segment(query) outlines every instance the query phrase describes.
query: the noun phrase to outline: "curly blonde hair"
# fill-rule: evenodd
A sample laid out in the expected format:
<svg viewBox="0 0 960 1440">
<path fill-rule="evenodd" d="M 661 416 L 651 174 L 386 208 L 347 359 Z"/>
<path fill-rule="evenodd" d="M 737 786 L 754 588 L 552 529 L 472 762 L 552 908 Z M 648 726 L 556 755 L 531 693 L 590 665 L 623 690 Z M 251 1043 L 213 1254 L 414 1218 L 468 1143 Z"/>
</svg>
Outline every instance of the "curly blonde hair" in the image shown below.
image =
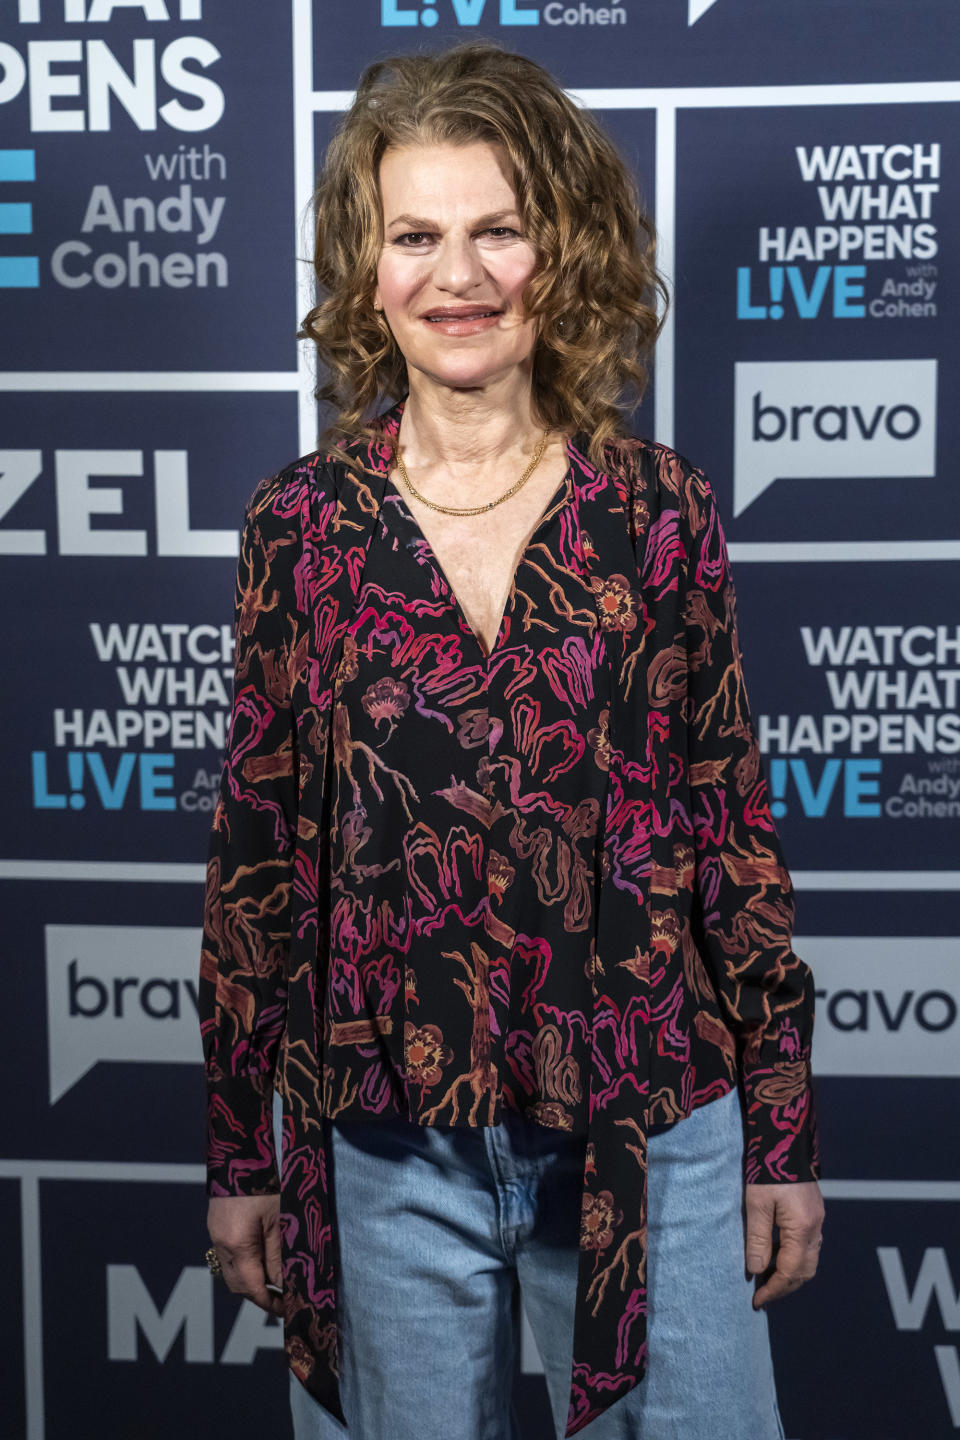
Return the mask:
<svg viewBox="0 0 960 1440">
<path fill-rule="evenodd" d="M 541 321 L 533 358 L 533 405 L 538 421 L 546 428 L 590 434 L 590 459 L 600 467 L 607 445 L 625 436 L 625 419 L 638 405 L 647 381 L 646 359 L 660 330 L 669 296 L 655 265 L 655 232 L 643 209 L 634 177 L 610 138 L 590 113 L 576 105 L 543 67 L 490 41 L 469 41 L 436 52 L 394 56 L 372 63 L 362 74 L 355 97 L 330 142 L 315 193 L 314 267 L 319 300 L 305 317 L 299 334 L 316 344 L 322 378 L 315 395 L 335 413 L 321 438 L 321 447 L 349 461 L 341 446 L 375 435 L 375 412 L 385 400 L 399 400 L 408 390 L 405 359 L 372 306 L 384 233 L 378 167 L 387 147 L 486 141 L 503 147 L 509 157 L 525 232 L 537 251 L 537 265 L 524 294 L 525 311 Z"/>
</svg>

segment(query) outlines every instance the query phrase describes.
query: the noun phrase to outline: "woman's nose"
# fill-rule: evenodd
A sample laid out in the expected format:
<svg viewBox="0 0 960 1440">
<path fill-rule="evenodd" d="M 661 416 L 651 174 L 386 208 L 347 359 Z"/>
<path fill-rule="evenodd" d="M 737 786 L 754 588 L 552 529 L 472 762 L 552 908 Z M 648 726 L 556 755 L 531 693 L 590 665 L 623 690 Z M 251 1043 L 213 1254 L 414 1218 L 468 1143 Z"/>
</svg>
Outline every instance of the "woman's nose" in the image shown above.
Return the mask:
<svg viewBox="0 0 960 1440">
<path fill-rule="evenodd" d="M 443 239 L 438 249 L 435 261 L 433 279 L 435 285 L 458 293 L 469 289 L 483 279 L 483 267 L 477 250 L 469 236 L 446 235 Z"/>
</svg>

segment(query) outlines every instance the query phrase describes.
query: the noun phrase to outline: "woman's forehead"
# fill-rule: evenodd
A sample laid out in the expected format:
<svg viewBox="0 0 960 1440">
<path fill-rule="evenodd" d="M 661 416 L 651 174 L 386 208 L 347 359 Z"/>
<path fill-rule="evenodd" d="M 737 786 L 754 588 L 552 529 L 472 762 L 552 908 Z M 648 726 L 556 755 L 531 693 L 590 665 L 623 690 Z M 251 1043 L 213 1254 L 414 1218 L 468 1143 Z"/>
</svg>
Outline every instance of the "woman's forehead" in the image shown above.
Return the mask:
<svg viewBox="0 0 960 1440">
<path fill-rule="evenodd" d="M 479 140 L 456 144 L 445 142 L 424 142 L 420 144 L 389 147 L 381 158 L 379 176 L 382 192 L 399 188 L 444 191 L 455 185 L 457 189 L 482 186 L 486 189 L 501 189 L 505 194 L 515 198 L 510 162 L 503 147 L 486 140 Z"/>
</svg>

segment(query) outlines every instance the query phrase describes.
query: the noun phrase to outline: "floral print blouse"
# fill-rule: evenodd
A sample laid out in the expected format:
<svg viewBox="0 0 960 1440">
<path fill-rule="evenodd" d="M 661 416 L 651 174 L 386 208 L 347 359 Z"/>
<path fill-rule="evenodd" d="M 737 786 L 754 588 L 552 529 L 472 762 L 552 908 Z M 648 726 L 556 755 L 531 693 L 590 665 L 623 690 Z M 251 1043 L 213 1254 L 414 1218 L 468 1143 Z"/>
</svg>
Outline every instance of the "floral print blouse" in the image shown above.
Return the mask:
<svg viewBox="0 0 960 1440">
<path fill-rule="evenodd" d="M 506 1108 L 559 1131 L 585 1134 L 597 890 L 609 766 L 609 669 L 604 632 L 634 627 L 638 619 L 630 589 L 622 579 L 607 584 L 596 605 L 588 571 L 578 562 L 569 474 L 548 505 L 520 560 L 495 646 L 487 657 L 400 491 L 388 485 L 369 549 L 356 608 L 345 638 L 333 714 L 333 776 L 330 794 L 330 939 L 324 1012 L 329 1027 L 324 1079 L 324 1113 L 333 1118 L 409 1117 L 418 1124 L 493 1126 Z M 652 1052 L 648 1132 L 667 1128 L 697 1106 L 726 1093 L 735 1083 L 734 1042 L 716 1015 L 698 1029 L 683 1006 L 685 976 L 667 927 L 663 927 L 660 962 L 652 978 L 656 1039 Z"/>
<path fill-rule="evenodd" d="M 606 653 L 588 579 L 569 563 L 569 484 L 565 479 L 537 526 L 520 563 L 496 643 L 487 657 L 400 493 L 388 487 L 368 555 L 356 610 L 347 632 L 334 709 L 334 769 L 331 790 L 330 942 L 326 1006 L 331 1022 L 325 1086 L 326 1113 L 334 1117 L 410 1116 L 417 1124 L 488 1125 L 500 1122 L 503 1107 L 560 1130 L 585 1132 L 584 1095 L 589 1053 L 590 959 L 594 944 L 596 843 L 606 786 Z M 370 1021 L 369 1045 L 357 1041 L 358 1015 Z"/>
<path fill-rule="evenodd" d="M 260 483 L 248 504 L 237 571 L 235 685 L 230 732 L 209 846 L 199 1006 L 209 1095 L 208 1186 L 211 1195 L 281 1194 L 286 1348 L 294 1374 L 340 1420 L 334 1216 L 323 1117 L 409 1117 L 427 1125 L 494 1125 L 506 1108 L 586 1138 L 568 1436 L 578 1432 L 642 1380 L 646 1367 L 646 1134 L 739 1086 L 745 1114 L 744 1180 L 791 1183 L 820 1176 L 810 1063 L 814 998 L 811 971 L 791 949 L 793 905 L 746 698 L 726 548 L 712 492 L 703 474 L 670 449 L 640 440 L 609 448 L 603 470 L 590 464 L 586 434 L 568 441 L 569 470 L 524 551 L 495 646 L 486 657 L 388 472 L 404 401 L 380 416 L 377 440 L 352 445 L 352 465 L 323 453 L 308 456 Z M 279 1171 L 270 1120 L 273 1089 L 283 1097 L 283 1156 Z"/>
</svg>

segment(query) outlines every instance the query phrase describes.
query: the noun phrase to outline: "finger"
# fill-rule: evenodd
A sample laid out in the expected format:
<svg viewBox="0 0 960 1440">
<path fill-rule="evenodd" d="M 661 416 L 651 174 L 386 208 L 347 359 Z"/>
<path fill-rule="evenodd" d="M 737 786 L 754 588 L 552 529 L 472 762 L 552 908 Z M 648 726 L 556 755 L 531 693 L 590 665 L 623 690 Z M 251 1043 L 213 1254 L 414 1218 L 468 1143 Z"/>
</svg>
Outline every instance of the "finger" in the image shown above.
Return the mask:
<svg viewBox="0 0 960 1440">
<path fill-rule="evenodd" d="M 279 1224 L 273 1223 L 265 1226 L 264 1245 L 267 1277 L 270 1283 L 277 1286 L 282 1290 L 283 1284 L 281 1237 Z"/>
<path fill-rule="evenodd" d="M 757 1310 L 763 1305 L 793 1292 L 814 1275 L 817 1267 L 819 1251 L 817 1245 L 788 1237 L 782 1239 L 777 1252 L 775 1269 L 754 1293 L 753 1306 Z"/>
<path fill-rule="evenodd" d="M 745 1260 L 747 1272 L 754 1275 L 764 1272 L 772 1264 L 773 1252 L 773 1210 L 754 1198 L 748 1197 L 746 1207 Z"/>
<path fill-rule="evenodd" d="M 282 1314 L 280 1297 L 266 1289 L 267 1276 L 264 1270 L 262 1251 L 246 1247 L 234 1249 L 223 1247 L 218 1251 L 223 1267 L 223 1276 L 230 1290 L 250 1300 L 260 1308 L 272 1314 Z"/>
<path fill-rule="evenodd" d="M 282 1297 L 266 1288 L 266 1278 L 262 1266 L 256 1267 L 249 1265 L 239 1267 L 224 1265 L 224 1277 L 230 1290 L 247 1299 L 268 1313 L 280 1316 L 283 1312 Z"/>
</svg>

